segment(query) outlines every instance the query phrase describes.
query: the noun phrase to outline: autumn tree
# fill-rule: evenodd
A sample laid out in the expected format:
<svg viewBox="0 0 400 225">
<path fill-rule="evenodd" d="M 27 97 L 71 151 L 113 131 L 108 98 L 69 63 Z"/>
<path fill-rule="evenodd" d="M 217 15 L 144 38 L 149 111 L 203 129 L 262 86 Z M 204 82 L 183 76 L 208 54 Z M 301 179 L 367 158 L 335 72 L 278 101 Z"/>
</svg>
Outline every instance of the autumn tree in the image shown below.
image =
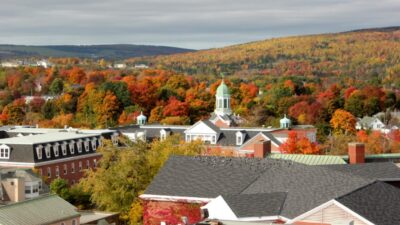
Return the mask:
<svg viewBox="0 0 400 225">
<path fill-rule="evenodd" d="M 142 142 L 131 143 L 128 147 L 122 149 L 114 147 L 111 143 L 106 143 L 106 146 L 98 149 L 103 155 L 98 167 L 95 171 L 91 170 L 87 171 L 87 177 L 80 180 L 85 191 L 91 192 L 91 199 L 96 206 L 100 209 L 109 211 L 120 212 L 120 218 L 124 220 L 140 221 L 142 214 L 136 212 L 141 209 L 140 204 L 137 204 L 139 200 L 138 195 L 144 191 L 158 171 L 172 154 L 185 155 L 198 155 L 203 151 L 203 147 L 200 142 L 186 143 L 178 136 L 171 136 L 163 141 L 156 141 L 149 144 Z"/>
<path fill-rule="evenodd" d="M 334 113 L 331 120 L 330 121 L 331 125 L 334 130 L 335 133 L 350 134 L 354 134 L 355 132 L 356 118 L 350 113 L 346 111 L 341 109 L 337 109 Z"/>
<path fill-rule="evenodd" d="M 289 131 L 287 140 L 282 144 L 281 144 L 279 148 L 281 152 L 289 154 L 319 154 L 320 150 L 319 146 L 315 143 L 310 142 L 308 138 L 304 137 L 299 138 L 297 132 L 295 131 Z"/>
</svg>

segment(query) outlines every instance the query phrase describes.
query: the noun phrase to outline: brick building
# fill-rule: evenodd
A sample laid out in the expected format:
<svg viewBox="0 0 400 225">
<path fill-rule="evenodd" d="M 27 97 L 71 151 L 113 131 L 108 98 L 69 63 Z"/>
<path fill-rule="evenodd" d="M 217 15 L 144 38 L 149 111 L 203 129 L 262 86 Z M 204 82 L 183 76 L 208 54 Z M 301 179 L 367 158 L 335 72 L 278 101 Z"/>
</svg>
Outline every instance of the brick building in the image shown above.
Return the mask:
<svg viewBox="0 0 400 225">
<path fill-rule="evenodd" d="M 50 132 L 48 133 L 25 136 L 19 136 L 8 138 L 0 139 L 0 167 L 7 167 L 30 168 L 37 170 L 39 174 L 47 178 L 45 182 L 49 182 L 58 177 L 65 179 L 71 184 L 77 182 L 83 175 L 83 169 L 95 169 L 102 154 L 96 152 L 97 148 L 102 144 L 102 135 L 76 132 Z"/>
</svg>

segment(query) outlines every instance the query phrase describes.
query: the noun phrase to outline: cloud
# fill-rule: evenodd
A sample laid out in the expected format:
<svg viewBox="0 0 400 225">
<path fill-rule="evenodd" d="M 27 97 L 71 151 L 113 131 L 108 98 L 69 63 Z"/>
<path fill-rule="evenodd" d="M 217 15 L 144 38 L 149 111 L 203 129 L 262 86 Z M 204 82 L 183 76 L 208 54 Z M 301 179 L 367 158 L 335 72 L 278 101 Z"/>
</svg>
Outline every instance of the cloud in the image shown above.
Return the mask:
<svg viewBox="0 0 400 225">
<path fill-rule="evenodd" d="M 281 0 L 277 1 L 269 0 L 121 0 L 34 0 L 2 0 L 0 7 L 0 43 L 19 44 L 87 44 L 120 43 L 168 45 L 192 48 L 205 48 L 214 47 L 281 36 L 343 31 L 362 28 L 399 25 L 398 16 L 400 9 L 400 2 L 396 0 L 358 0 L 354 1 L 344 0 Z"/>
</svg>

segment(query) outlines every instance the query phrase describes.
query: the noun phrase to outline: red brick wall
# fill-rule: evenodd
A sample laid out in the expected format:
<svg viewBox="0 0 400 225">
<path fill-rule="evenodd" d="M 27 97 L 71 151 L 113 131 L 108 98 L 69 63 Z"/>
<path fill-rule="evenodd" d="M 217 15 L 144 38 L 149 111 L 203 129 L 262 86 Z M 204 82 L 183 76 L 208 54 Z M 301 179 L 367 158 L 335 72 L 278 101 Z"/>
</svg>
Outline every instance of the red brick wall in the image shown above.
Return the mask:
<svg viewBox="0 0 400 225">
<path fill-rule="evenodd" d="M 96 160 L 97 165 L 101 157 L 100 155 L 94 155 L 96 156 L 91 156 L 86 158 L 78 159 L 72 159 L 68 161 L 56 163 L 40 166 L 35 167 L 35 168 L 42 176 L 47 177 L 47 173 L 49 167 L 51 171 L 51 176 L 46 179 L 46 183 L 50 183 L 53 180 L 57 178 L 56 173 L 56 169 L 58 165 L 59 171 L 59 177 L 64 179 L 67 180 L 70 185 L 71 185 L 78 182 L 84 175 L 84 170 L 87 169 L 87 159 L 89 162 L 89 168 L 95 169 L 94 160 Z M 82 162 L 82 169 L 80 172 L 79 169 L 79 162 Z M 64 172 L 64 165 L 66 165 L 67 170 L 66 175 Z M 72 169 L 72 164 L 74 164 L 74 172 Z"/>
<path fill-rule="evenodd" d="M 160 225 L 160 222 L 166 222 L 167 225 L 174 225 L 182 223 L 181 217 L 185 215 L 188 219 L 189 224 L 193 224 L 197 222 L 201 221 L 201 216 L 200 207 L 205 204 L 190 203 L 184 202 L 177 202 L 155 201 L 151 201 L 145 200 L 147 201 L 143 201 L 143 221 L 144 225 Z"/>
</svg>

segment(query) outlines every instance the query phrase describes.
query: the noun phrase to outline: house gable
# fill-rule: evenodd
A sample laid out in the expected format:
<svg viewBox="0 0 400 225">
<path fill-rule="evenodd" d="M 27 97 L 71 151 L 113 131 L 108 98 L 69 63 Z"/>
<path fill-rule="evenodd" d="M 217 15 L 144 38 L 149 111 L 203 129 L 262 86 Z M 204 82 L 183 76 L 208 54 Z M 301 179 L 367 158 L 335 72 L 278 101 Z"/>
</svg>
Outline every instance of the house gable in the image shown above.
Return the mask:
<svg viewBox="0 0 400 225">
<path fill-rule="evenodd" d="M 214 129 L 206 124 L 205 122 L 201 121 L 200 121 L 196 123 L 191 127 L 184 132 L 186 134 L 207 135 L 216 135 L 218 132 Z"/>
<path fill-rule="evenodd" d="M 374 225 L 374 224 L 350 209 L 335 200 L 331 200 L 293 219 L 289 221 L 288 220 L 288 224 L 295 224 L 298 222 L 323 223 L 332 224 L 348 224 L 353 221 L 354 225 Z"/>
</svg>

